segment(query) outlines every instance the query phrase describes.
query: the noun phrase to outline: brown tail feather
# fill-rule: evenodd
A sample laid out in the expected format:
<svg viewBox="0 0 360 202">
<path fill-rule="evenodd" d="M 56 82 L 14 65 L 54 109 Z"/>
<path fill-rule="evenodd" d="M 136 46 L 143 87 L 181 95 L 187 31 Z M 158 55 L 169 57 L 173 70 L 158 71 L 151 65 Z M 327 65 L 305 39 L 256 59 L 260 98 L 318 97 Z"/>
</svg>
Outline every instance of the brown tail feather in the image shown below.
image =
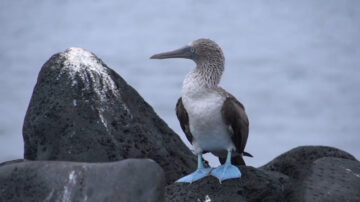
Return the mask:
<svg viewBox="0 0 360 202">
<path fill-rule="evenodd" d="M 244 151 L 243 154 L 245 156 L 252 157 L 254 156 L 249 153 Z"/>
</svg>

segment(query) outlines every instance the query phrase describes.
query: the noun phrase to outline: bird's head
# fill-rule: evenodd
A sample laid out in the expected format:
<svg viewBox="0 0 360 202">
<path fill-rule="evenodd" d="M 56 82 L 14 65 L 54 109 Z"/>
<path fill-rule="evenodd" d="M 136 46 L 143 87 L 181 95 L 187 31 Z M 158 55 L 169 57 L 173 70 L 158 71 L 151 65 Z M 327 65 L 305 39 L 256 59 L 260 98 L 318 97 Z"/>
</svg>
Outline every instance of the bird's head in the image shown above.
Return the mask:
<svg viewBox="0 0 360 202">
<path fill-rule="evenodd" d="M 224 56 L 222 51 L 219 45 L 213 41 L 209 39 L 205 39 L 201 38 L 194 41 L 182 48 L 172 51 L 156 54 L 150 57 L 152 59 L 156 59 L 179 58 L 184 58 L 193 60 L 196 64 L 213 63 L 219 63 L 223 64 L 224 62 Z"/>
</svg>

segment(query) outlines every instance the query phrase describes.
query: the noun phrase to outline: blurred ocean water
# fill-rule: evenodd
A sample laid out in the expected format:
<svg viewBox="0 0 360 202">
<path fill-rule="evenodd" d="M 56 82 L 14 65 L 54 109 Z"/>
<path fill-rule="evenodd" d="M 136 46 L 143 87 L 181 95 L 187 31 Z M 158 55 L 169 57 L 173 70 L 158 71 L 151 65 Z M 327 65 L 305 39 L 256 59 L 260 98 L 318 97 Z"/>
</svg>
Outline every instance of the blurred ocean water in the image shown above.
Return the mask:
<svg viewBox="0 0 360 202">
<path fill-rule="evenodd" d="M 215 1 L 197 1 L 193 0 L 175 1 L 146 0 L 132 1 L 87 1 L 83 0 L 75 1 L 64 0 L 52 1 L 39 0 L 31 1 L 21 0 L 17 1 L 1 0 L 0 6 L 0 162 L 23 157 L 22 125 L 24 117 L 38 73 L 43 63 L 53 54 L 72 46 L 82 47 L 93 52 L 123 77 L 153 106 L 155 110 L 181 137 L 186 144 L 190 147 L 177 121 L 174 110 L 184 77 L 195 65 L 190 61 L 178 59 L 159 61 L 148 59 L 152 54 L 177 48 L 201 37 L 210 38 L 218 42 L 223 49 L 226 59 L 226 68 L 221 85 L 243 102 L 249 115 L 251 128 L 246 150 L 256 157 L 246 160 L 249 165 L 260 166 L 283 152 L 300 145 L 326 145 L 340 148 L 360 158 L 360 2 L 355 0 L 341 1 L 331 0 L 309 1 L 239 1 L 235 0 Z M 213 166 L 219 163 L 210 155 L 206 155 Z"/>
</svg>

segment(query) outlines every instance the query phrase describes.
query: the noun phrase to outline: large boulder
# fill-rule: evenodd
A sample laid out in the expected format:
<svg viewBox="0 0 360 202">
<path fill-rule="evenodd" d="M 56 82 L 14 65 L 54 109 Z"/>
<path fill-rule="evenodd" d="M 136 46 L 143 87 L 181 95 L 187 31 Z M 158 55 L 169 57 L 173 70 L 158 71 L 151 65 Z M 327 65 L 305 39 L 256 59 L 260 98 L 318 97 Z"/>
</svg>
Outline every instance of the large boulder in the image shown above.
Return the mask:
<svg viewBox="0 0 360 202">
<path fill-rule="evenodd" d="M 332 147 L 322 146 L 301 146 L 293 149 L 279 156 L 262 167 L 261 169 L 277 172 L 287 175 L 291 180 L 291 187 L 288 188 L 289 192 L 287 197 L 288 201 L 318 201 L 322 202 L 333 201 L 360 201 L 360 162 L 352 155 L 344 151 Z"/>
<path fill-rule="evenodd" d="M 151 158 L 160 164 L 165 171 L 167 183 L 170 183 L 187 173 L 193 171 L 196 167 L 196 159 L 189 149 L 184 145 L 179 137 L 156 114 L 153 110 L 132 87 L 127 84 L 118 74 L 108 67 L 92 53 L 80 48 L 70 48 L 64 52 L 53 55 L 42 67 L 26 114 L 23 129 L 23 135 L 25 147 L 24 158 L 31 160 L 50 160 L 92 162 L 102 162 L 115 161 L 128 158 Z"/>
<path fill-rule="evenodd" d="M 319 159 L 326 157 L 332 157 L 353 160 L 357 161 L 352 155 L 346 152 L 332 147 L 322 146 L 302 146 L 293 149 L 280 155 L 265 165 L 261 167 L 262 169 L 279 172 L 289 176 L 290 177 L 296 179 L 300 179 L 304 177 L 308 173 L 308 169 L 312 166 L 313 162 Z"/>
<path fill-rule="evenodd" d="M 298 182 L 297 182 L 291 195 L 292 201 L 317 201 L 321 202 L 336 201 L 360 201 L 360 163 L 356 161 L 339 158 L 325 157 L 315 161 L 309 169 L 306 176 Z"/>
<path fill-rule="evenodd" d="M 285 188 L 288 182 L 288 177 L 278 173 L 257 169 L 250 166 L 241 166 L 239 167 L 242 172 L 242 178 L 227 180 L 220 183 L 219 180 L 211 176 L 209 176 L 191 184 L 183 183 L 176 183 L 166 186 L 165 201 L 170 202 L 197 201 L 203 202 L 206 201 L 232 202 L 245 201 L 251 202 L 262 201 L 275 201 L 273 202 L 285 201 Z"/>
<path fill-rule="evenodd" d="M 348 153 L 332 147 L 316 146 L 303 146 L 291 150 L 281 155 L 262 167 L 258 168 L 254 168 L 250 166 L 241 166 L 239 167 L 243 174 L 241 178 L 224 181 L 221 185 L 216 178 L 210 176 L 191 184 L 181 183 L 175 183 L 166 187 L 165 200 L 168 201 L 230 201 L 260 201 L 279 202 L 283 201 L 306 202 L 318 201 L 321 202 L 354 201 L 360 201 L 360 162 Z"/>
<path fill-rule="evenodd" d="M 89 202 L 108 201 L 110 202 L 115 201 L 140 202 L 138 201 L 155 202 L 163 201 L 163 195 L 165 183 L 165 177 L 161 167 L 152 160 L 130 159 L 124 161 L 105 163 L 85 163 L 73 162 L 51 161 L 36 161 L 10 162 L 0 166 L 0 201 L 14 202 L 23 201 L 62 201 L 66 202 L 75 201 L 85 201 Z"/>
</svg>

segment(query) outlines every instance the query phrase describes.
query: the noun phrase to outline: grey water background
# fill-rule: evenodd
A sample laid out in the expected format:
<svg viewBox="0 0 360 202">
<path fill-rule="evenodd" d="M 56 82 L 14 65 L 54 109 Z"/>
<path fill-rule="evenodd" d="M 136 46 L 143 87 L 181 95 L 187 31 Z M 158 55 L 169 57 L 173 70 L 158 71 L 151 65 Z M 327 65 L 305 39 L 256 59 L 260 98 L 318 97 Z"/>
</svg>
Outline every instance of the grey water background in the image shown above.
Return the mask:
<svg viewBox="0 0 360 202">
<path fill-rule="evenodd" d="M 52 1 L 42 0 L 0 0 L 0 162 L 23 157 L 22 123 L 40 68 L 51 55 L 73 46 L 84 48 L 93 52 L 131 84 L 166 122 L 173 129 L 179 134 L 184 142 L 191 148 L 183 134 L 175 115 L 175 103 L 180 95 L 182 82 L 186 74 L 195 66 L 193 62 L 181 59 L 165 60 L 148 60 L 152 54 L 177 48 L 201 37 L 211 38 L 220 44 L 226 57 L 226 69 L 221 82 L 222 86 L 233 94 L 246 106 L 251 128 L 246 150 L 256 157 L 245 159 L 249 165 L 260 166 L 289 149 L 302 145 L 324 145 L 338 147 L 360 158 L 360 1 L 352 0 L 285 1 L 191 0 L 176 1 L 172 0 L 105 1 L 65 0 Z M 212 165 L 219 164 L 213 156 L 207 155 Z"/>
</svg>

